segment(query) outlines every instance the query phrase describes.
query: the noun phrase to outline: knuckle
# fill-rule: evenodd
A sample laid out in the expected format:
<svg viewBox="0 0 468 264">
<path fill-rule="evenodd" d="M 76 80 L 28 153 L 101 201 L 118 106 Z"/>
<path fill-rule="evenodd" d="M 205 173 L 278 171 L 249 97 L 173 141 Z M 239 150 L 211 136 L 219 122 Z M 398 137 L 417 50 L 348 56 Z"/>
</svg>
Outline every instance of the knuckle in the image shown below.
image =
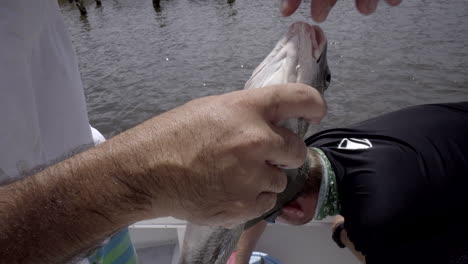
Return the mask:
<svg viewBox="0 0 468 264">
<path fill-rule="evenodd" d="M 267 145 L 271 142 L 271 137 L 259 129 L 252 129 L 246 128 L 248 129 L 243 130 L 236 135 L 232 140 L 230 144 L 230 147 L 233 152 L 237 153 L 237 155 L 242 155 L 246 153 L 246 151 L 250 152 L 250 151 L 262 148 Z"/>
<path fill-rule="evenodd" d="M 263 146 L 271 141 L 270 137 L 260 131 L 255 131 L 246 136 L 247 137 L 246 146 L 250 148 L 258 148 Z"/>
<path fill-rule="evenodd" d="M 285 147 L 285 146 L 287 147 L 290 141 L 290 139 L 288 135 L 274 135 L 270 137 L 270 141 L 269 143 L 274 146 Z"/>
</svg>

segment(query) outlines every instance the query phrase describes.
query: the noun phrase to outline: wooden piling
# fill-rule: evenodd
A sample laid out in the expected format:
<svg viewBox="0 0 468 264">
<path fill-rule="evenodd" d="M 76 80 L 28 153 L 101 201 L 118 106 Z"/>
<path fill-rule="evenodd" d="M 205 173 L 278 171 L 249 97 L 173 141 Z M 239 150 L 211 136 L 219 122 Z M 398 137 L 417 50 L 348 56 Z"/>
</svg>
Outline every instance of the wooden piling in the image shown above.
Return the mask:
<svg viewBox="0 0 468 264">
<path fill-rule="evenodd" d="M 87 11 L 85 6 L 84 4 L 84 0 L 75 0 L 76 5 L 78 8 L 80 12 L 80 13 L 82 16 L 86 16 L 87 15 Z"/>
<path fill-rule="evenodd" d="M 161 11 L 160 0 L 152 0 L 153 6 L 156 12 L 160 12 Z"/>
</svg>

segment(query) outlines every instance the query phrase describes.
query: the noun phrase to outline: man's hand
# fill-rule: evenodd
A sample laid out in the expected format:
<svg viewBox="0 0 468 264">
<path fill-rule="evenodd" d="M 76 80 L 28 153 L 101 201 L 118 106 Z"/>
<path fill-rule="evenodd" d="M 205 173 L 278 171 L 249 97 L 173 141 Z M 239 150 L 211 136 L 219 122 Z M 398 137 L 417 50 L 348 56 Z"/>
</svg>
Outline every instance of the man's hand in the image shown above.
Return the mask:
<svg viewBox="0 0 468 264">
<path fill-rule="evenodd" d="M 2 261 L 6 263 L 64 263 L 83 255 L 118 230 L 140 220 L 165 216 L 172 216 L 202 224 L 231 226 L 256 217 L 273 207 L 277 194 L 286 188 L 286 177 L 276 164 L 292 168 L 302 165 L 306 155 L 306 147 L 303 141 L 293 133 L 275 125 L 284 119 L 302 117 L 308 120 L 318 122 L 325 116 L 326 107 L 322 98 L 316 90 L 306 85 L 292 84 L 234 92 L 229 94 L 198 99 L 147 121 L 97 146 L 47 168 L 36 174 L 13 183 L 0 187 L 0 244 Z"/>
<path fill-rule="evenodd" d="M 223 95 L 197 99 L 148 121 L 135 131 L 136 136 L 127 139 L 142 138 L 142 163 L 146 166 L 157 166 L 156 170 L 160 175 L 147 174 L 145 191 L 154 193 L 158 199 L 156 208 L 166 208 L 171 216 L 201 224 L 221 225 L 229 227 L 259 216 L 273 207 L 276 201 L 276 194 L 285 190 L 287 178 L 279 167 L 297 168 L 304 163 L 306 155 L 306 147 L 303 140 L 288 130 L 274 125 L 281 121 L 291 118 L 302 117 L 313 122 L 319 122 L 326 113 L 325 103 L 316 89 L 300 84 L 289 84 L 249 90 L 238 91 Z M 154 176 L 158 176 L 157 186 L 152 185 Z"/>
<path fill-rule="evenodd" d="M 330 11 L 337 1 L 338 0 L 311 0 L 311 15 L 313 19 L 317 22 L 321 22 L 325 21 Z M 373 13 L 376 9 L 378 4 L 378 0 L 356 0 L 356 8 L 363 14 L 367 15 Z M 302 0 L 281 0 L 281 13 L 285 16 L 290 16 L 296 11 L 300 4 Z M 400 4 L 402 0 L 385 0 L 389 5 L 394 6 Z"/>
</svg>

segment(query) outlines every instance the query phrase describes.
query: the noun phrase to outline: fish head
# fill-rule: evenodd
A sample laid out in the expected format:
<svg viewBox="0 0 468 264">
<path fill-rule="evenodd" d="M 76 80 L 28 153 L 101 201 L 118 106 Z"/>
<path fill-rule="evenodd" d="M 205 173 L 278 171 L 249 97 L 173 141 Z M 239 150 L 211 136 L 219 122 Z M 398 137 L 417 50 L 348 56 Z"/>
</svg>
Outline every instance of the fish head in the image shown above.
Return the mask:
<svg viewBox="0 0 468 264">
<path fill-rule="evenodd" d="M 327 40 L 325 34 L 319 26 L 313 25 L 303 22 L 295 22 L 289 26 L 288 30 L 285 35 L 281 38 L 274 48 L 255 70 L 252 75 L 246 83 L 244 89 L 249 89 L 281 84 L 294 83 L 300 83 L 307 84 L 323 94 L 330 84 L 331 76 L 327 61 Z M 301 137 L 304 138 L 309 131 L 309 124 L 301 118 L 297 119 L 291 119 L 282 121 L 279 125 L 289 129 Z"/>
<path fill-rule="evenodd" d="M 244 89 L 257 88 L 271 85 L 291 83 L 302 83 L 313 87 L 323 94 L 330 84 L 331 76 L 327 61 L 327 40 L 323 31 L 319 26 L 310 24 L 303 22 L 294 22 L 289 28 L 287 32 L 280 40 L 275 47 L 259 66 L 255 69 L 252 75 L 245 85 Z"/>
</svg>

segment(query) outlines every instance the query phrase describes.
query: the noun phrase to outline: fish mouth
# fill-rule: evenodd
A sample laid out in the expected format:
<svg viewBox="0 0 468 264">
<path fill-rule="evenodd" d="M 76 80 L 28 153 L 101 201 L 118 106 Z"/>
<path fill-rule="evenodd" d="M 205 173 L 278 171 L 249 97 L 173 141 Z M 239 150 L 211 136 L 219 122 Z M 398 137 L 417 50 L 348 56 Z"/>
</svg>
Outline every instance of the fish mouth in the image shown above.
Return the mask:
<svg viewBox="0 0 468 264">
<path fill-rule="evenodd" d="M 322 56 L 323 53 L 327 51 L 325 49 L 327 44 L 327 40 L 324 31 L 317 25 L 311 25 L 305 22 L 299 21 L 290 25 L 288 33 L 291 37 L 298 36 L 303 36 L 304 39 L 298 41 L 310 41 L 310 45 L 304 45 L 305 48 L 310 47 L 311 51 L 312 57 L 318 62 Z"/>
<path fill-rule="evenodd" d="M 312 86 L 323 94 L 330 84 L 331 76 L 327 60 L 327 39 L 323 30 L 317 25 L 311 25 L 305 22 L 298 21 L 292 24 L 287 32 L 292 38 L 296 37 L 297 39 L 296 48 L 299 55 L 297 63 L 298 65 L 296 74 L 297 78 L 296 82 L 305 83 Z"/>
<path fill-rule="evenodd" d="M 323 30 L 318 25 L 311 25 L 305 22 L 299 21 L 290 25 L 287 32 L 272 51 L 256 69 L 245 85 L 245 89 L 261 87 L 272 85 L 290 83 L 303 83 L 313 87 L 323 94 L 328 87 L 331 79 L 330 71 L 328 67 L 326 53 L 327 55 L 327 39 Z"/>
</svg>

